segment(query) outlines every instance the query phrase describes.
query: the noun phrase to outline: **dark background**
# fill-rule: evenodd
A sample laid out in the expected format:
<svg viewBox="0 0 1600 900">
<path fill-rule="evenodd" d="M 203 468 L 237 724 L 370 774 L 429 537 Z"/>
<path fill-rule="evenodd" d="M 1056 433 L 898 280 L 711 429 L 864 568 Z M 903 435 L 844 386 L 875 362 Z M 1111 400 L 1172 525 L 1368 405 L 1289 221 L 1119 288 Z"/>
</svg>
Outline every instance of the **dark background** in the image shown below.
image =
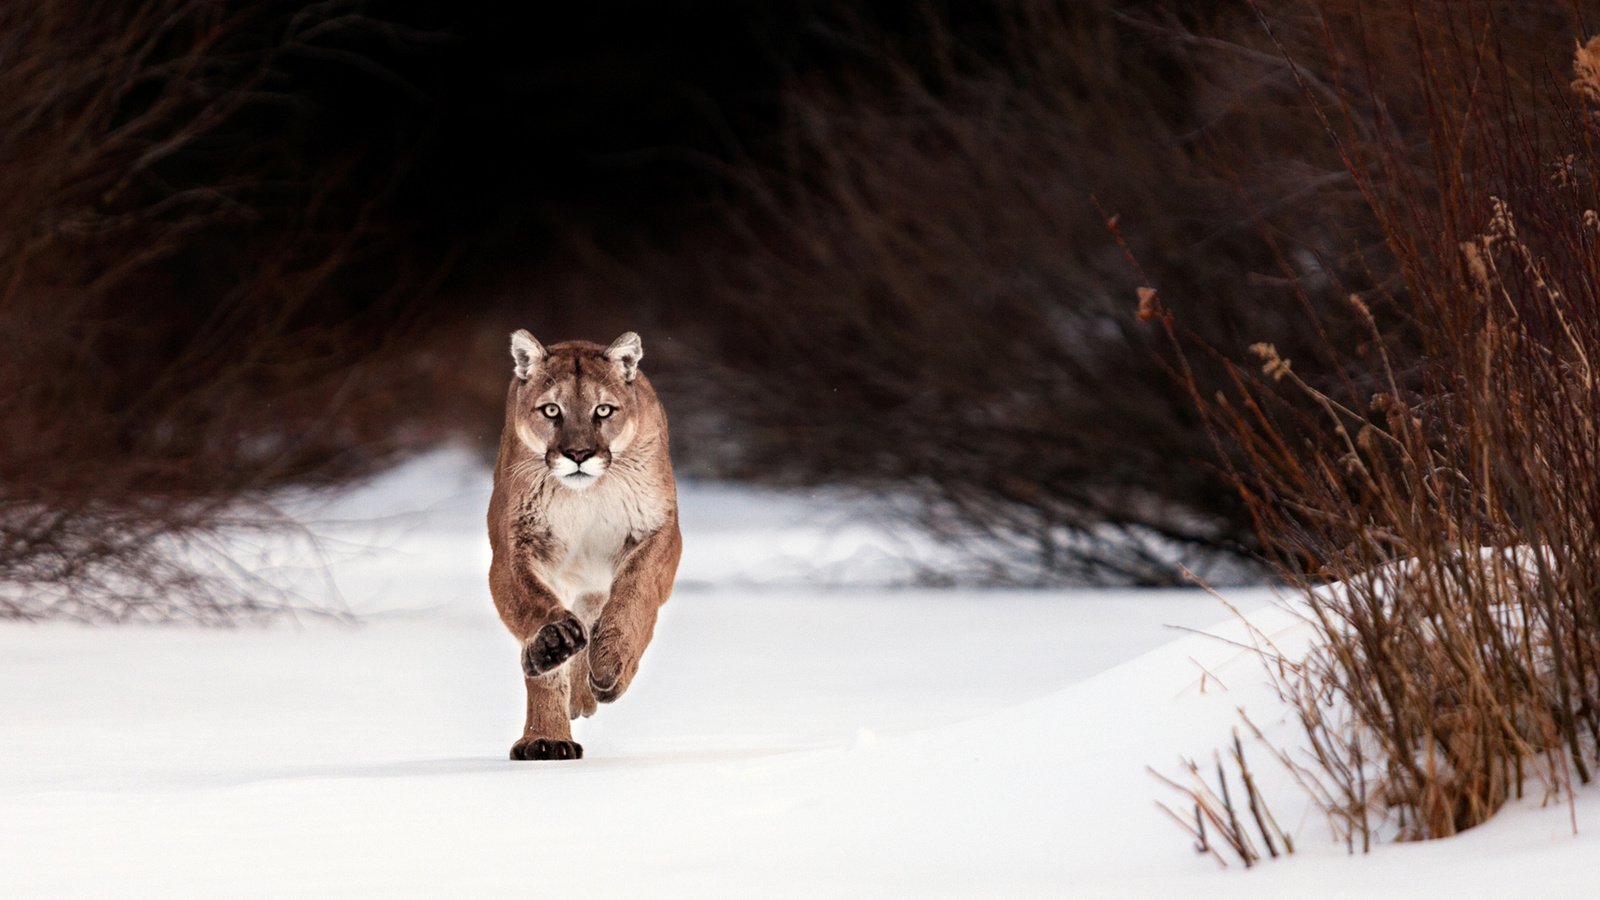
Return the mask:
<svg viewBox="0 0 1600 900">
<path fill-rule="evenodd" d="M 937 576 L 1031 584 L 1067 581 L 1177 582 L 1179 563 L 1252 558 L 1253 529 L 1157 324 L 1136 318 L 1136 287 L 1157 287 L 1204 384 L 1223 384 L 1249 344 L 1270 341 L 1309 378 L 1345 379 L 1327 348 L 1363 339 L 1344 296 L 1365 291 L 1400 349 L 1408 328 L 1377 301 L 1396 276 L 1350 164 L 1369 148 L 1426 158 L 1419 59 L 1492 43 L 1522 84 L 1563 78 L 1582 11 L 1565 3 L 1469 3 L 1494 29 L 1457 30 L 1452 5 L 1142 0 L 988 3 L 332 3 L 40 0 L 1 9 L 0 154 L 0 567 L 17 583 L 95 580 L 108 567 L 148 573 L 159 536 L 204 530 L 284 484 L 339 485 L 445 441 L 493 447 L 507 373 L 506 334 L 525 326 L 546 342 L 641 332 L 651 375 L 674 418 L 674 455 L 682 474 L 889 491 L 963 563 Z"/>
</svg>

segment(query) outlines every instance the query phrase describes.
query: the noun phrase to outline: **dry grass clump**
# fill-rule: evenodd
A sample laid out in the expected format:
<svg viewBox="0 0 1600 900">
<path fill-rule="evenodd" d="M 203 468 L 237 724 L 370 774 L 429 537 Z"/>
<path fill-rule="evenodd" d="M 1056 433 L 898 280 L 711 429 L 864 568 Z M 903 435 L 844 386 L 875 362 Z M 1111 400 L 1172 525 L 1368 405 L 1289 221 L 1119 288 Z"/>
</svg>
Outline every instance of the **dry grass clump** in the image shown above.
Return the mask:
<svg viewBox="0 0 1600 900">
<path fill-rule="evenodd" d="M 1187 809 L 1180 811 L 1158 801 L 1158 808 L 1194 839 L 1196 852 L 1210 855 L 1226 868 L 1229 858 L 1236 858 L 1248 869 L 1264 858 L 1262 851 L 1270 858 L 1294 854 L 1294 839 L 1282 830 L 1269 808 L 1257 785 L 1244 753 L 1242 742 L 1236 728 L 1228 758 L 1237 774 L 1237 787 L 1230 792 L 1227 766 L 1221 753 L 1214 754 L 1215 788 L 1194 760 L 1184 760 L 1185 777 L 1181 782 L 1150 769 L 1155 778 L 1184 796 L 1187 801 Z"/>
<path fill-rule="evenodd" d="M 1279 681 L 1308 738 L 1310 755 L 1288 759 L 1351 846 L 1390 834 L 1406 839 L 1446 837 L 1483 822 L 1511 797 L 1559 798 L 1594 776 L 1600 734 L 1600 434 L 1600 149 L 1600 120 L 1578 101 L 1600 99 L 1594 40 L 1578 51 L 1575 86 L 1496 44 L 1497 11 L 1475 7 L 1417 19 L 1432 152 L 1419 166 L 1388 138 L 1367 143 L 1332 124 L 1329 133 L 1346 147 L 1403 277 L 1400 283 L 1350 296 L 1350 308 L 1366 323 L 1367 340 L 1344 355 L 1339 377 L 1312 381 L 1272 346 L 1258 345 L 1259 374 L 1239 371 L 1232 388 L 1204 404 L 1274 566 L 1300 593 L 1319 646 Z M 1418 341 L 1419 353 L 1395 353 L 1401 327 Z M 1356 103 L 1382 99 L 1338 97 L 1329 121 Z"/>
</svg>

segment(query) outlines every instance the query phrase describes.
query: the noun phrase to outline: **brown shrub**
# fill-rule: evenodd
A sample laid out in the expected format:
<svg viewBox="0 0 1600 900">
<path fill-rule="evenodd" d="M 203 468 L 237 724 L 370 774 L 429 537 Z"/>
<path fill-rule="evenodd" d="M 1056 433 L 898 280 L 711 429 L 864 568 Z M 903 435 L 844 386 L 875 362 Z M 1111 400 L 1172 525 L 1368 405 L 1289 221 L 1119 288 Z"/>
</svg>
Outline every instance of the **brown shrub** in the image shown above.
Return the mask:
<svg viewBox="0 0 1600 900">
<path fill-rule="evenodd" d="M 1247 515 L 1210 457 L 1204 429 L 1154 342 L 1126 308 L 1129 265 L 1105 225 L 1114 216 L 1154 283 L 1182 285 L 1190 324 L 1218 348 L 1242 350 L 1246 335 L 1269 337 L 1312 365 L 1321 355 L 1317 335 L 1300 327 L 1303 303 L 1324 310 L 1327 334 L 1346 334 L 1356 327 L 1326 274 L 1361 265 L 1360 195 L 1300 97 L 1293 71 L 1242 11 L 1159 4 L 1033 2 L 994 7 L 999 24 L 983 41 L 930 11 L 923 42 L 908 48 L 836 22 L 841 44 L 865 47 L 853 72 L 795 77 L 784 94 L 786 166 L 748 166 L 735 173 L 734 247 L 706 252 L 692 346 L 715 366 L 700 379 L 728 413 L 708 428 L 740 432 L 718 469 L 742 477 L 889 488 L 921 498 L 916 517 L 968 558 L 975 576 L 1024 584 L 1081 579 L 1176 584 L 1180 565 L 1249 553 L 1255 541 Z M 1281 286 L 1289 276 L 1328 284 L 1286 304 Z"/>
<path fill-rule="evenodd" d="M 1302 376 L 1297 362 L 1266 343 L 1256 348 L 1261 374 L 1239 371 L 1232 390 L 1202 404 L 1227 452 L 1239 461 L 1233 473 L 1276 572 L 1298 589 L 1318 646 L 1308 659 L 1278 670 L 1309 741 L 1310 757 L 1286 756 L 1352 846 L 1387 832 L 1408 838 L 1444 837 L 1482 822 L 1531 780 L 1550 798 L 1591 779 L 1600 727 L 1600 556 L 1600 386 L 1592 367 L 1600 355 L 1600 255 L 1596 255 L 1600 119 L 1579 104 L 1562 72 L 1570 37 L 1552 46 L 1528 43 L 1516 24 L 1558 9 L 1417 3 L 1406 9 L 1429 141 L 1418 149 L 1397 126 L 1359 132 L 1360 109 L 1386 108 L 1392 87 L 1378 82 L 1323 98 L 1331 137 L 1345 149 L 1402 278 L 1390 288 L 1351 296 L 1350 307 L 1368 324 L 1364 354 L 1339 346 L 1346 381 L 1317 385 Z M 1359 68 L 1393 46 L 1361 31 L 1332 48 Z M 1369 311 L 1381 304 L 1399 313 L 1411 331 L 1400 341 Z"/>
<path fill-rule="evenodd" d="M 50 0 L 0 7 L 0 206 L 0 481 L 0 617 L 68 616 L 91 619 L 197 617 L 214 622 L 284 604 L 225 589 L 180 556 L 218 526 L 276 523 L 270 508 L 250 502 L 284 483 L 325 483 L 366 472 L 419 440 L 406 390 L 426 386 L 428 363 L 405 350 L 405 332 L 367 328 L 374 319 L 393 324 L 423 278 L 389 261 L 381 271 L 362 259 L 373 243 L 372 211 L 383 202 L 382 168 L 357 176 L 362 159 L 316 159 L 296 141 L 293 101 L 276 92 L 284 60 L 324 39 L 326 21 L 285 4 L 260 4 L 238 12 L 197 0 L 160 0 L 98 5 Z"/>
</svg>

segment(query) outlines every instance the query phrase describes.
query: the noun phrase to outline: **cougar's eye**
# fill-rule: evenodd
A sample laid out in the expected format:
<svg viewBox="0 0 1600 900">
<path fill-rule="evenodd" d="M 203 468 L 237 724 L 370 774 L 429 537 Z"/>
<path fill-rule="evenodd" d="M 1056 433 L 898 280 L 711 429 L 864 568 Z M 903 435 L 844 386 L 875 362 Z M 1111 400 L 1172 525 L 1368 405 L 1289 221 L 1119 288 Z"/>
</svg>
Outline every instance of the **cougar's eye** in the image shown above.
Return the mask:
<svg viewBox="0 0 1600 900">
<path fill-rule="evenodd" d="M 612 415 L 615 409 L 612 405 L 606 404 L 599 404 L 595 410 L 595 415 L 599 418 L 607 418 Z"/>
<path fill-rule="evenodd" d="M 540 412 L 547 418 L 552 419 L 559 417 L 561 411 L 559 406 L 554 403 L 548 403 L 539 407 Z"/>
</svg>

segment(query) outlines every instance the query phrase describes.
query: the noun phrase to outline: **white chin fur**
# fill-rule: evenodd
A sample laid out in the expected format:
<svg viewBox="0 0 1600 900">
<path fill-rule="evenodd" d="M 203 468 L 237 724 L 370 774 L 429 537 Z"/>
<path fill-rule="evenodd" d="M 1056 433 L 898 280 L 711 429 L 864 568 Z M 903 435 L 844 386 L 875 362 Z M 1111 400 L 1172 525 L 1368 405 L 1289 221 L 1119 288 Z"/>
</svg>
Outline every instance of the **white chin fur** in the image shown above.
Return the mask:
<svg viewBox="0 0 1600 900">
<path fill-rule="evenodd" d="M 557 477 L 558 482 L 569 489 L 580 491 L 585 490 L 599 480 L 599 477 L 576 472 Z"/>
<path fill-rule="evenodd" d="M 590 458 L 580 465 L 565 457 L 558 457 L 551 467 L 552 473 L 563 486 L 575 490 L 584 490 L 592 486 L 606 470 L 606 465 L 596 458 Z"/>
</svg>

